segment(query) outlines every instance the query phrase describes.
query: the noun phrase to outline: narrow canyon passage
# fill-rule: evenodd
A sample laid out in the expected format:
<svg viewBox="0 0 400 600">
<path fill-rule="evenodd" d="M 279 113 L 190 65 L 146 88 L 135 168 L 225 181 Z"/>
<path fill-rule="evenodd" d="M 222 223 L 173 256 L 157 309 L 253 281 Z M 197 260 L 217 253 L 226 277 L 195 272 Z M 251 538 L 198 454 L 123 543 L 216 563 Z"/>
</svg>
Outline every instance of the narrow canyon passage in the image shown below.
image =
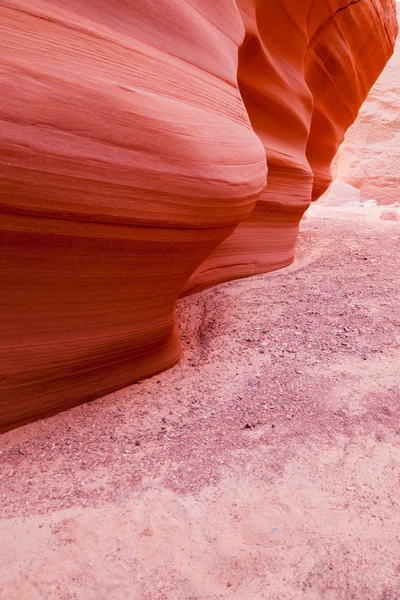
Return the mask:
<svg viewBox="0 0 400 600">
<path fill-rule="evenodd" d="M 400 358 L 400 324 L 398 310 L 399 271 L 395 260 L 400 248 L 399 222 L 379 219 L 382 208 L 335 209 L 312 206 L 301 226 L 296 262 L 285 270 L 228 283 L 180 301 L 178 309 L 182 328 L 183 359 L 173 369 L 98 400 L 4 434 L 0 441 L 1 510 L 0 531 L 0 600 L 85 600 L 192 599 L 345 600 L 360 598 L 394 600 L 399 596 L 400 532 L 399 510 L 400 426 L 398 365 Z"/>
</svg>

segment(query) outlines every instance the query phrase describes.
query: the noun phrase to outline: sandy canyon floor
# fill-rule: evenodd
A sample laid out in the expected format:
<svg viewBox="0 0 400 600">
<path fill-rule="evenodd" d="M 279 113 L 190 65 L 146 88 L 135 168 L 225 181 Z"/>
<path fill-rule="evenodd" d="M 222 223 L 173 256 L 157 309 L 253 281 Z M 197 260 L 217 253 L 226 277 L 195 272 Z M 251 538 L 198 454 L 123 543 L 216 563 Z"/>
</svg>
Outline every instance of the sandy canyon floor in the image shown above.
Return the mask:
<svg viewBox="0 0 400 600">
<path fill-rule="evenodd" d="M 379 220 L 380 208 L 332 209 L 314 206 L 302 223 L 295 265 L 279 272 L 225 284 L 179 302 L 179 313 L 184 351 L 181 363 L 167 372 L 83 406 L 3 435 L 0 439 L 0 600 L 210 600 L 214 599 L 323 600 L 397 600 L 400 596 L 400 272 L 399 267 L 400 223 Z"/>
</svg>

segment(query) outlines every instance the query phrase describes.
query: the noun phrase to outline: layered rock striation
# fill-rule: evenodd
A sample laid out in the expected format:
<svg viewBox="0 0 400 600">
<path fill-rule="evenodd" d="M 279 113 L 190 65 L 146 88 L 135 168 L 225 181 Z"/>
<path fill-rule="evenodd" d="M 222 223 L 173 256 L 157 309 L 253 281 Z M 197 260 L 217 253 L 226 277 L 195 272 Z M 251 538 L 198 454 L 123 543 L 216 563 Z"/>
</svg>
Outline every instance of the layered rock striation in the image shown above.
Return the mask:
<svg viewBox="0 0 400 600">
<path fill-rule="evenodd" d="M 0 0 L 1 85 L 4 92 L 0 109 L 0 276 L 2 281 L 0 362 L 1 368 L 0 426 L 4 430 L 87 401 L 172 366 L 181 356 L 175 309 L 177 297 L 226 280 L 280 268 L 293 260 L 298 224 L 309 203 L 328 187 L 330 163 L 357 111 L 392 52 L 397 28 L 394 5 L 390 0 L 329 1 L 237 0 L 204 1 L 94 0 Z"/>
</svg>

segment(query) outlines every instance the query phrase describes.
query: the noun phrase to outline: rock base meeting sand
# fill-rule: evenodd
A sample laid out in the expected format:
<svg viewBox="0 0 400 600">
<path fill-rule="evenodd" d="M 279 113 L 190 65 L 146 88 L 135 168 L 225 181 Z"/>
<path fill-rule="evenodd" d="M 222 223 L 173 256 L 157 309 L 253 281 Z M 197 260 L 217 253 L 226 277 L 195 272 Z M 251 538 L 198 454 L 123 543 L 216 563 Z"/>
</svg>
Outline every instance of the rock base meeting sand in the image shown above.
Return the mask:
<svg viewBox="0 0 400 600">
<path fill-rule="evenodd" d="M 398 255 L 400 240 L 400 222 L 379 219 L 382 208 L 326 208 L 315 205 L 302 222 L 295 263 L 287 269 L 225 284 L 180 301 L 178 308 L 185 356 L 173 369 L 101 399 L 7 433 L 0 438 L 1 513 L 0 530 L 0 600 L 255 600 L 397 600 L 400 596 L 400 399 L 399 384 L 400 336 Z"/>
</svg>

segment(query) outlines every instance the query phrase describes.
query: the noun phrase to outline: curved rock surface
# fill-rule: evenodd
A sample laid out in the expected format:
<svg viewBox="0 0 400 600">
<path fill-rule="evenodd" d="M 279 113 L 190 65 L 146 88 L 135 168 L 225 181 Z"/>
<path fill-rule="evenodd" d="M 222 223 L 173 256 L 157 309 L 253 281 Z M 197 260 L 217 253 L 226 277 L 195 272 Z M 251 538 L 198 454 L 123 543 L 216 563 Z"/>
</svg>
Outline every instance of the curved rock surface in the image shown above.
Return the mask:
<svg viewBox="0 0 400 600">
<path fill-rule="evenodd" d="M 0 0 L 1 85 L 4 92 L 0 109 L 0 270 L 3 288 L 0 317 L 2 330 L 0 423 L 3 431 L 94 398 L 171 366 L 180 358 L 180 345 L 174 306 L 179 295 L 230 279 L 279 268 L 292 262 L 298 224 L 310 201 L 327 188 L 330 163 L 357 111 L 392 52 L 397 27 L 392 0 L 303 0 L 172 1 L 62 0 Z"/>
<path fill-rule="evenodd" d="M 388 63 L 384 71 L 372 88 L 355 122 L 349 129 L 334 161 L 332 170 L 335 177 L 359 189 L 363 202 L 373 198 L 380 204 L 388 205 L 400 201 L 400 38 L 396 44 L 394 55 Z M 400 20 L 400 3 L 397 3 L 398 20 Z"/>
</svg>

